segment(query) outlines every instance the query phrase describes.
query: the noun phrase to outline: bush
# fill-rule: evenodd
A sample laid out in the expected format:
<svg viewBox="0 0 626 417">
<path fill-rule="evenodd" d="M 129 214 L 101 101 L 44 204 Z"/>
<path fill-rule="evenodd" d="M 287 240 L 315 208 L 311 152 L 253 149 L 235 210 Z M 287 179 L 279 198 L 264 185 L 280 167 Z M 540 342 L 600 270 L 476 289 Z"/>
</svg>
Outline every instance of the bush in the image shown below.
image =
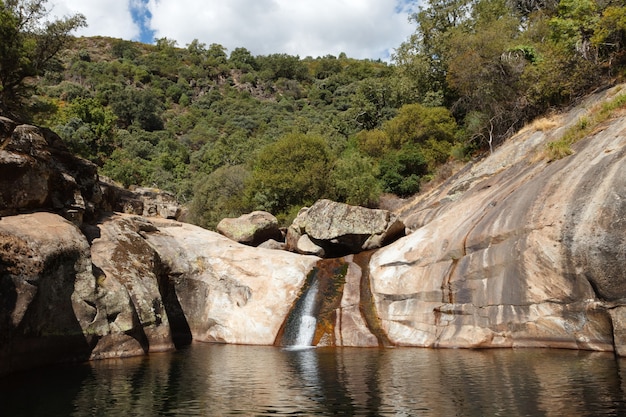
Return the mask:
<svg viewBox="0 0 626 417">
<path fill-rule="evenodd" d="M 332 164 L 332 158 L 327 140 L 323 136 L 296 133 L 286 135 L 275 142 L 264 147 L 255 159 L 251 182 L 247 185 L 247 194 L 251 205 L 256 209 L 261 209 L 276 213 L 287 211 L 292 207 L 307 205 L 327 195 L 329 188 L 329 175 Z"/>
<path fill-rule="evenodd" d="M 428 174 L 428 164 L 422 152 L 416 147 L 408 147 L 401 150 L 389 153 L 380 161 L 380 177 L 385 192 L 393 193 L 401 197 L 406 197 L 419 192 L 421 177 Z"/>
</svg>

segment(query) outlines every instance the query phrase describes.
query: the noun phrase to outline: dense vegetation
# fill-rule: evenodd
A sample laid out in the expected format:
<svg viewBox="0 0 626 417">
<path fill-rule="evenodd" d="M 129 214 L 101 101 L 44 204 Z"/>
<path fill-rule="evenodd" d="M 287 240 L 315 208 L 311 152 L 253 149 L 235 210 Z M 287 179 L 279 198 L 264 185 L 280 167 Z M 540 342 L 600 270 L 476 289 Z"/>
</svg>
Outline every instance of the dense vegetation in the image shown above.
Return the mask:
<svg viewBox="0 0 626 417">
<path fill-rule="evenodd" d="M 190 208 L 190 221 L 212 228 L 221 218 L 263 208 L 288 221 L 301 207 L 323 197 L 374 207 L 383 191 L 405 197 L 417 192 L 446 162 L 491 150 L 529 120 L 573 101 L 592 90 L 624 77 L 626 62 L 626 6 L 612 0 L 431 0 L 411 18 L 417 27 L 413 36 L 397 48 L 393 64 L 332 56 L 303 58 L 282 54 L 254 56 L 242 46 L 229 52 L 219 45 L 194 41 L 182 48 L 164 37 L 149 45 L 109 38 L 80 38 L 43 65 L 23 73 L 26 80 L 18 85 L 37 89 L 26 102 L 16 95 L 3 100 L 21 104 L 22 116 L 56 130 L 74 151 L 100 165 L 102 174 L 127 185 L 145 185 L 170 190 Z M 45 3 L 45 0 L 0 1 L 0 31 L 11 30 L 17 3 Z M 0 46 L 0 75 L 11 71 L 8 65 L 15 46 Z M 43 35 L 25 27 L 26 38 L 43 39 Z M 66 22 L 65 30 L 81 24 L 80 17 Z M 8 88 L 2 78 L 2 92 Z"/>
</svg>

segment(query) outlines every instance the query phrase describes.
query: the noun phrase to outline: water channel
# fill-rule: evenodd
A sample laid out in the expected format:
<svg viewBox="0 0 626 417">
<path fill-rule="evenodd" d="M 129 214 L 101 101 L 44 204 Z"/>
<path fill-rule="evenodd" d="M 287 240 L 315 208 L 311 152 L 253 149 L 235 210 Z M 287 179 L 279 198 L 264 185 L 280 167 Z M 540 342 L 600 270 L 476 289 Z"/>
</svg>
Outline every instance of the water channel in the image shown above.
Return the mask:
<svg viewBox="0 0 626 417">
<path fill-rule="evenodd" d="M 616 359 L 612 354 L 558 350 L 531 349 L 523 350 L 435 350 L 415 348 L 320 348 L 286 349 L 278 347 L 222 345 L 195 343 L 188 348 L 172 353 L 152 354 L 146 357 L 99 361 L 74 365 L 57 366 L 0 378 L 0 415 L 5 416 L 259 416 L 509 416 L 611 416 L 626 415 L 626 360 Z"/>
</svg>

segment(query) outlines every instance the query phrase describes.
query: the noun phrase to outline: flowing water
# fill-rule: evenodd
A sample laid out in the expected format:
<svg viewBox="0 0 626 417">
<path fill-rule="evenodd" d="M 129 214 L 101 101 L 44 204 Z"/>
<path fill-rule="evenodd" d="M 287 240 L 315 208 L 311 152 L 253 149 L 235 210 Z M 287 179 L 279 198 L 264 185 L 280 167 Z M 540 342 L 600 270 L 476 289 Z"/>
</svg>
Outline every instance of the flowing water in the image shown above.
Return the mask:
<svg viewBox="0 0 626 417">
<path fill-rule="evenodd" d="M 274 416 L 278 415 L 301 416 L 577 416 L 626 415 L 626 360 L 615 359 L 612 354 L 554 350 L 435 350 L 413 348 L 316 348 L 292 350 L 275 347 L 216 345 L 194 343 L 189 348 L 172 353 L 154 354 L 147 357 L 99 361 L 78 365 L 53 367 L 0 378 L 0 416 Z"/>
<path fill-rule="evenodd" d="M 314 279 L 311 285 L 299 300 L 295 310 L 288 320 L 283 337 L 283 344 L 289 346 L 297 348 L 306 347 L 311 347 L 316 330 L 317 320 L 316 316 L 317 310 L 317 298 L 319 287 L 319 281 Z"/>
</svg>

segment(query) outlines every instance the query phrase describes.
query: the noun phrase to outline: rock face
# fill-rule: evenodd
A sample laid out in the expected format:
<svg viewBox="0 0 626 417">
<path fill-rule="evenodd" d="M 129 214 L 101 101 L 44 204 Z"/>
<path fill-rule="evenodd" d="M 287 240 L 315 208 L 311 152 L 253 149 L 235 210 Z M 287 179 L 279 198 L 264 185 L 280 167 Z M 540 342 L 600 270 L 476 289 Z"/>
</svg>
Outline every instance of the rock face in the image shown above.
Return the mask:
<svg viewBox="0 0 626 417">
<path fill-rule="evenodd" d="M 321 199 L 307 210 L 302 210 L 288 230 L 287 245 L 292 249 L 296 249 L 310 246 L 310 242 L 298 243 L 302 235 L 308 235 L 309 241 L 322 248 L 327 257 L 345 254 L 352 254 L 371 249 L 379 248 L 404 234 L 404 225 L 395 214 L 385 210 L 369 209 Z"/>
<path fill-rule="evenodd" d="M 118 214 L 105 217 L 95 225 L 85 227 L 85 235 L 73 224 L 51 212 L 6 217 L 0 220 L 0 374 L 50 362 L 121 357 L 173 349 L 195 340 L 213 342 L 270 345 L 274 343 L 284 319 L 311 269 L 319 259 L 276 250 L 254 248 L 236 243 L 218 234 L 195 226 L 167 220 L 149 220 L 138 216 Z"/>
<path fill-rule="evenodd" d="M 271 239 L 277 241 L 282 240 L 282 235 L 276 217 L 270 213 L 262 211 L 256 211 L 243 215 L 237 218 L 226 218 L 219 222 L 217 226 L 217 231 L 223 235 L 237 242 L 253 246 L 257 246 Z"/>
<path fill-rule="evenodd" d="M 384 331 L 394 344 L 435 347 L 529 347 L 542 346 L 613 351 L 615 343 L 623 343 L 625 333 L 622 303 L 626 296 L 626 135 L 626 114 L 597 128 L 595 134 L 573 145 L 574 154 L 560 160 L 549 162 L 538 157 L 547 140 L 560 132 L 524 131 L 501 147 L 489 158 L 465 170 L 406 210 L 406 224 L 415 232 L 374 254 L 370 266 L 371 289 Z M 576 123 L 580 112 L 568 122 Z M 624 346 L 617 345 L 616 350 L 623 353 Z"/>
<path fill-rule="evenodd" d="M 85 221 L 93 221 L 99 211 L 113 211 L 136 214 L 150 217 L 155 216 L 177 219 L 181 214 L 181 207 L 170 194 L 155 189 L 139 188 L 133 191 L 123 189 L 111 183 L 99 181 L 95 164 L 71 154 L 58 136 L 54 132 L 29 125 L 19 125 L 7 118 L 0 117 L 0 216 L 13 215 L 24 211 L 47 210 L 56 212 L 79 226 Z"/>
<path fill-rule="evenodd" d="M 239 244 L 218 234 L 185 223 L 171 223 L 169 227 L 160 227 L 159 232 L 146 234 L 146 241 L 158 252 L 194 340 L 225 343 L 270 345 L 274 343 L 285 316 L 298 295 L 307 275 L 319 258 L 299 255 L 284 251 L 251 247 Z"/>
<path fill-rule="evenodd" d="M 60 360 L 88 359 L 90 350 L 95 344 L 102 328 L 97 309 L 96 282 L 92 274 L 90 253 L 88 241 L 73 224 L 57 215 L 45 213 L 32 214 L 4 217 L 0 219 L 0 373 L 16 370 Z"/>
<path fill-rule="evenodd" d="M 45 208 L 58 212 L 75 223 L 81 224 L 84 216 L 92 216 L 102 199 L 95 165 L 85 160 L 75 157 L 69 153 L 58 136 L 47 130 L 27 125 L 18 125 L 10 120 L 0 117 L 0 216 L 14 214 L 24 210 L 32 210 Z"/>
</svg>

